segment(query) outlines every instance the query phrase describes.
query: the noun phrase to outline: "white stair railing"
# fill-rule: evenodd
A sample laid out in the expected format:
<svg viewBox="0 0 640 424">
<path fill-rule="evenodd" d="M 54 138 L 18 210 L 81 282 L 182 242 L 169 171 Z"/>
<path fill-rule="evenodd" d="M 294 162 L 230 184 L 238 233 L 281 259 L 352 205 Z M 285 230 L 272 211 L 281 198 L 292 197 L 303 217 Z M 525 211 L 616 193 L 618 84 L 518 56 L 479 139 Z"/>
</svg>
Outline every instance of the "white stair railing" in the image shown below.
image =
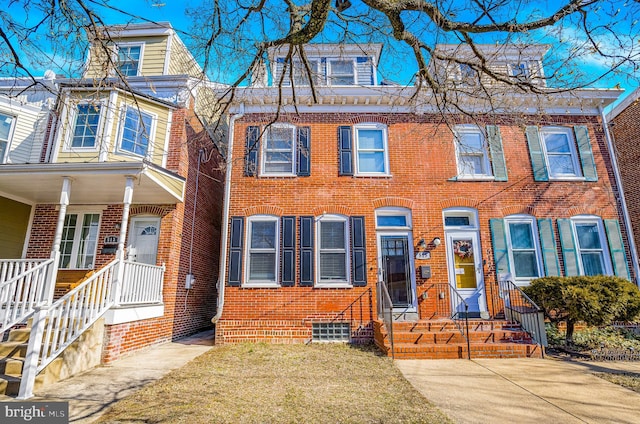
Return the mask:
<svg viewBox="0 0 640 424">
<path fill-rule="evenodd" d="M 16 324 L 25 321 L 35 312 L 37 306 L 45 302 L 47 282 L 53 267 L 53 259 L 47 260 L 36 260 L 0 261 L 0 276 L 7 279 L 0 278 L 0 311 L 0 332 L 5 331 Z"/>
<path fill-rule="evenodd" d="M 31 335 L 24 364 L 22 379 L 18 398 L 25 399 L 31 397 L 36 375 L 41 371 L 67 347 L 73 343 L 80 335 L 100 318 L 114 303 L 114 298 L 116 279 L 120 262 L 116 259 L 105 266 L 64 296 L 49 306 L 44 306 L 35 313 Z"/>
<path fill-rule="evenodd" d="M 118 304 L 123 305 L 162 303 L 162 295 L 163 279 L 165 271 L 165 265 L 158 266 L 129 261 L 124 261 L 124 274 L 122 290 Z"/>
</svg>

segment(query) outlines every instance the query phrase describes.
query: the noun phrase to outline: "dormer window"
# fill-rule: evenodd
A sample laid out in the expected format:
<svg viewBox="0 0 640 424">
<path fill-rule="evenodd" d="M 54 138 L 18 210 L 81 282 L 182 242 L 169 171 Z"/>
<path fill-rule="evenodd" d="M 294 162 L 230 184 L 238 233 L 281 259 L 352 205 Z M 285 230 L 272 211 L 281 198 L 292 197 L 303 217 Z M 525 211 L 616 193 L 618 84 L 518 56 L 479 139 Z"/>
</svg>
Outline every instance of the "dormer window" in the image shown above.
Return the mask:
<svg viewBox="0 0 640 424">
<path fill-rule="evenodd" d="M 140 74 L 140 67 L 142 55 L 142 50 L 143 44 L 118 44 L 118 54 L 116 63 L 116 67 L 123 76 L 136 76 Z"/>
<path fill-rule="evenodd" d="M 318 60 L 307 60 L 307 62 L 309 67 L 308 71 L 305 65 L 302 61 L 293 61 L 293 77 L 295 86 L 310 86 L 309 76 L 310 73 L 313 79 L 314 85 L 318 85 Z"/>
<path fill-rule="evenodd" d="M 530 74 L 529 75 L 529 70 L 527 64 L 522 62 L 517 63 L 509 63 L 508 66 L 509 76 L 517 78 L 528 78 Z"/>
<path fill-rule="evenodd" d="M 478 81 L 478 73 L 471 65 L 464 63 L 459 64 L 460 79 L 463 84 L 470 85 L 475 85 Z"/>
<path fill-rule="evenodd" d="M 329 59 L 327 68 L 328 77 L 328 81 L 330 85 L 355 85 L 355 73 L 353 60 L 347 60 Z"/>
<path fill-rule="evenodd" d="M 13 125 L 15 118 L 6 114 L 0 113 L 0 163 L 5 163 L 5 156 L 7 156 L 11 139 L 11 136 Z"/>
</svg>

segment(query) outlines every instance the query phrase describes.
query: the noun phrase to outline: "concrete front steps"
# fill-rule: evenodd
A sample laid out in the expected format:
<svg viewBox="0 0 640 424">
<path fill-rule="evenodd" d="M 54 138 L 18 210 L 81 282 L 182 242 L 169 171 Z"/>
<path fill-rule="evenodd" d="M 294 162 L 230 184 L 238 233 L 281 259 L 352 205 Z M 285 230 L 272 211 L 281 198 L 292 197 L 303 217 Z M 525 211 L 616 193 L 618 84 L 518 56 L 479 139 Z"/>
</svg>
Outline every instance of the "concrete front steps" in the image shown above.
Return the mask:
<svg viewBox="0 0 640 424">
<path fill-rule="evenodd" d="M 437 320 L 411 321 L 396 321 L 393 325 L 395 359 L 468 359 L 468 349 L 466 340 L 452 319 L 439 319 Z M 469 321 L 469 334 L 471 353 L 471 358 L 510 358 L 533 357 L 539 358 L 543 356 L 543 348 L 535 343 L 530 337 L 518 324 L 504 320 L 480 320 L 474 319 Z M 375 321 L 374 326 L 374 337 L 376 345 L 387 355 L 391 357 L 391 348 L 388 333 L 383 321 Z M 460 325 L 464 325 L 464 321 L 460 321 Z"/>
</svg>

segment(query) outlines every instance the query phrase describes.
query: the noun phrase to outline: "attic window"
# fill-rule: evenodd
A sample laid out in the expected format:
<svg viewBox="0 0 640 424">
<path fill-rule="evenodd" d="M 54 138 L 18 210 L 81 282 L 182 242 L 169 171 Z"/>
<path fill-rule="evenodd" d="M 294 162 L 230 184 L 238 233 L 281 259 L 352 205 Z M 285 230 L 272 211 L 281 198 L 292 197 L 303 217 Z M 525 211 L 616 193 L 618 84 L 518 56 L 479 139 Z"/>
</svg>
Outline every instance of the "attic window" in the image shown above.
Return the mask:
<svg viewBox="0 0 640 424">
<path fill-rule="evenodd" d="M 329 80 L 331 85 L 355 85 L 355 79 L 354 62 L 351 60 L 328 60 L 328 68 Z"/>
<path fill-rule="evenodd" d="M 140 62 L 141 62 L 142 44 L 120 44 L 118 47 L 118 54 L 116 66 L 123 76 L 136 76 L 139 74 Z"/>
<path fill-rule="evenodd" d="M 464 63 L 459 64 L 460 78 L 461 82 L 467 85 L 476 85 L 479 77 L 477 72 L 471 65 Z"/>
<path fill-rule="evenodd" d="M 527 64 L 522 62 L 518 62 L 520 63 L 510 63 L 508 66 L 509 70 L 509 74 L 511 77 L 520 78 L 528 78 L 529 76 L 529 70 Z"/>
</svg>

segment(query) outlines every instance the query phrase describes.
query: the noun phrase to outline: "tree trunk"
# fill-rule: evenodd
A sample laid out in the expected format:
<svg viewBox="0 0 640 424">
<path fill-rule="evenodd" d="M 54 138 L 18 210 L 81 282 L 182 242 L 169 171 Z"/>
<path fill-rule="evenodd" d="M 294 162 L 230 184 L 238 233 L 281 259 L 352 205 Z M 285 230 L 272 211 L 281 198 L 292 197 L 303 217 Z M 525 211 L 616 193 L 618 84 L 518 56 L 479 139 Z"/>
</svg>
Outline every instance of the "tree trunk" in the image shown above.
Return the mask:
<svg viewBox="0 0 640 424">
<path fill-rule="evenodd" d="M 573 344 L 573 338 L 575 321 L 571 319 L 567 319 L 566 324 L 566 331 L 565 342 L 568 346 Z"/>
</svg>

